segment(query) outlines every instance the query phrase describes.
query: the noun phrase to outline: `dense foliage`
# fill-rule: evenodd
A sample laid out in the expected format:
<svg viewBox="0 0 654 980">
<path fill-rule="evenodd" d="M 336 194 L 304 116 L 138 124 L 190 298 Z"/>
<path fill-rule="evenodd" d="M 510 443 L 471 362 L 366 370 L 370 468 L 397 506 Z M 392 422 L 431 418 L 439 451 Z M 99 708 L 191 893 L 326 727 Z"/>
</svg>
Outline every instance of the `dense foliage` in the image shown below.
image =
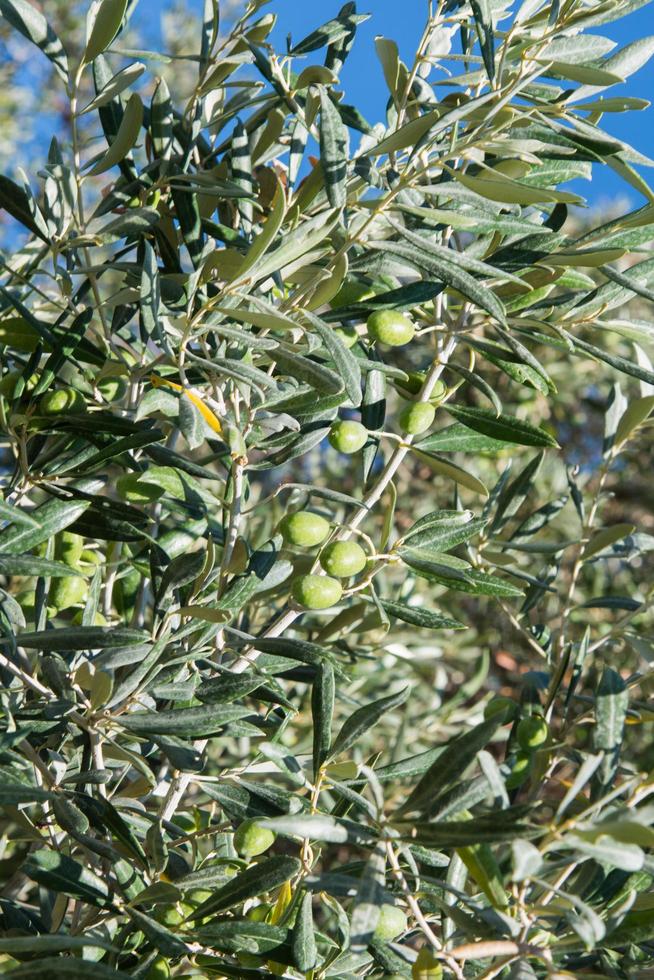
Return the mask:
<svg viewBox="0 0 654 980">
<path fill-rule="evenodd" d="M 9 243 L 0 268 L 0 409 L 3 438 L 0 549 L 0 970 L 11 978 L 304 977 L 647 977 L 654 967 L 654 887 L 651 726 L 652 590 L 651 432 L 654 275 L 654 196 L 637 167 L 654 163 L 602 129 L 603 114 L 645 109 L 647 102 L 610 93 L 654 53 L 652 37 L 615 49 L 601 27 L 642 5 L 642 0 L 442 0 L 430 4 L 414 63 L 404 64 L 392 39 L 374 42 L 388 90 L 386 118 L 370 124 L 342 92 L 338 78 L 367 14 L 315 4 L 327 22 L 277 54 L 267 40 L 276 20 L 263 0 L 241 4 L 241 19 L 226 29 L 216 0 L 207 0 L 194 55 L 160 55 L 125 44 L 134 1 L 89 3 L 86 34 L 59 38 L 32 0 L 0 0 L 3 23 L 48 62 L 70 123 L 29 176 L 19 168 L 0 178 L 0 200 Z M 585 219 L 573 179 L 591 178 L 593 166 L 610 167 L 647 201 L 631 213 Z"/>
</svg>

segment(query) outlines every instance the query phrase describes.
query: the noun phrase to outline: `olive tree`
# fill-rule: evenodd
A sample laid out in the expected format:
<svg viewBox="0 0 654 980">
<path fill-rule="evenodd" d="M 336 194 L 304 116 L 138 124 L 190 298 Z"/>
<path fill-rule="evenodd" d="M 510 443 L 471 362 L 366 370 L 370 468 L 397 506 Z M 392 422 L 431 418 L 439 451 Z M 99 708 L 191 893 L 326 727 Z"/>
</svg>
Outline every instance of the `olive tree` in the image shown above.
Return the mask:
<svg viewBox="0 0 654 980">
<path fill-rule="evenodd" d="M 654 258 L 654 195 L 638 168 L 654 163 L 601 127 L 605 115 L 643 110 L 647 101 L 610 92 L 654 52 L 652 37 L 617 48 L 601 28 L 642 5 L 642 0 L 442 0 L 430 2 L 414 59 L 405 64 L 391 38 L 374 39 L 387 94 L 385 118 L 370 122 L 344 95 L 339 77 L 365 15 L 350 1 L 310 34 L 277 51 L 269 41 L 276 19 L 263 0 L 249 0 L 227 30 L 217 0 L 206 1 L 193 54 L 132 50 L 125 37 L 136 2 L 104 0 L 89 5 L 85 36 L 59 37 L 32 0 L 0 0 L 4 23 L 49 63 L 70 117 L 70 137 L 53 138 L 36 170 L 0 176 L 0 201 L 11 233 L 0 271 L 0 409 L 3 438 L 0 549 L 0 789 L 1 819 L 0 964 L 9 978 L 200 977 L 463 977 L 649 976 L 654 962 L 651 769 L 652 491 L 640 468 L 652 462 Z M 585 218 L 577 185 L 604 166 L 647 202 L 632 212 Z"/>
</svg>

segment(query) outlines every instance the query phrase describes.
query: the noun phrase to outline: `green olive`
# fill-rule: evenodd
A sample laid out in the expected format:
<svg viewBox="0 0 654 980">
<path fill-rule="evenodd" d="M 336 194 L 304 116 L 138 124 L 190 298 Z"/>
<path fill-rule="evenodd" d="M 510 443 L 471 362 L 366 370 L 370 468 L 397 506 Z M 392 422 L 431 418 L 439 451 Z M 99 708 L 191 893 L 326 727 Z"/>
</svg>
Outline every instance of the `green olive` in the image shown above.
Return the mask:
<svg viewBox="0 0 654 980">
<path fill-rule="evenodd" d="M 71 567 L 76 567 L 80 561 L 84 548 L 84 539 L 82 536 L 70 531 L 63 531 L 57 537 L 55 543 L 55 558 L 63 562 Z"/>
<path fill-rule="evenodd" d="M 518 787 L 524 783 L 528 776 L 532 763 L 532 752 L 518 752 L 515 757 L 510 774 L 506 779 L 506 785 L 508 789 L 513 789 Z"/>
<path fill-rule="evenodd" d="M 411 966 L 411 972 L 412 980 L 442 980 L 443 974 L 442 965 L 428 946 L 423 946 L 420 950 L 416 959 Z"/>
<path fill-rule="evenodd" d="M 71 388 L 61 388 L 47 393 L 42 397 L 39 403 L 39 409 L 42 414 L 47 415 L 54 415 L 74 413 L 82 413 L 85 409 L 85 401 L 81 393 L 75 389 Z"/>
<path fill-rule="evenodd" d="M 265 922 L 267 919 L 274 906 L 272 904 L 263 902 L 247 911 L 247 918 L 256 922 Z"/>
<path fill-rule="evenodd" d="M 296 578 L 292 586 L 292 594 L 297 603 L 307 609 L 320 610 L 328 608 L 338 603 L 342 596 L 342 586 L 337 579 L 327 576 L 307 574 Z"/>
<path fill-rule="evenodd" d="M 311 547 L 321 544 L 328 535 L 330 528 L 329 522 L 323 517 L 312 512 L 299 511 L 285 516 L 280 523 L 280 528 L 285 541 L 290 544 L 300 547 Z"/>
<path fill-rule="evenodd" d="M 371 287 L 367 284 L 355 279 L 347 279 L 336 294 L 331 301 L 331 308 L 336 309 L 346 307 L 372 297 L 375 294 Z"/>
<path fill-rule="evenodd" d="M 96 611 L 92 625 L 97 626 L 107 626 L 107 621 L 104 615 L 100 612 Z M 72 619 L 72 625 L 82 625 L 83 610 L 78 610 L 74 615 Z"/>
<path fill-rule="evenodd" d="M 346 348 L 352 348 L 358 340 L 358 334 L 355 327 L 352 325 L 349 324 L 334 328 L 334 333 Z"/>
<path fill-rule="evenodd" d="M 151 483 L 140 482 L 138 474 L 133 473 L 119 476 L 116 482 L 116 488 L 119 495 L 126 501 L 131 503 L 146 504 L 157 500 L 164 492 L 164 488 Z"/>
<path fill-rule="evenodd" d="M 85 600 L 87 595 L 88 589 L 87 583 L 85 579 L 77 576 L 72 576 L 54 579 L 49 595 L 49 601 L 59 612 L 79 604 Z"/>
<path fill-rule="evenodd" d="M 433 405 L 425 402 L 418 402 L 407 405 L 401 412 L 399 418 L 400 426 L 407 434 L 416 435 L 420 434 L 428 430 L 431 426 L 434 420 L 435 414 L 435 409 Z"/>
<path fill-rule="evenodd" d="M 238 854 L 247 859 L 263 853 L 271 847 L 277 837 L 274 832 L 266 828 L 258 826 L 255 819 L 249 819 L 241 822 L 234 835 L 234 846 Z"/>
<path fill-rule="evenodd" d="M 524 718 L 518 723 L 517 732 L 517 736 L 518 742 L 523 750 L 535 749 L 542 745 L 547 740 L 548 734 L 548 727 L 547 723 L 543 717 L 539 715 L 532 715 Z"/>
<path fill-rule="evenodd" d="M 320 563 L 322 567 L 329 575 L 339 578 L 346 578 L 358 574 L 365 568 L 367 561 L 366 553 L 360 545 L 352 541 L 335 541 L 325 547 L 320 556 Z"/>
<path fill-rule="evenodd" d="M 102 564 L 104 560 L 103 554 L 99 551 L 84 548 L 81 553 L 80 560 L 83 564 L 90 564 L 96 566 Z"/>
<path fill-rule="evenodd" d="M 191 889 L 188 893 L 185 893 L 185 898 L 192 906 L 198 906 L 211 897 L 214 893 L 210 890 L 197 888 L 199 889 Z"/>
<path fill-rule="evenodd" d="M 484 718 L 488 720 L 501 714 L 504 714 L 504 723 L 514 720 L 518 709 L 516 702 L 507 697 L 500 696 L 494 698 L 485 705 L 484 710 Z"/>
<path fill-rule="evenodd" d="M 122 399 L 126 393 L 128 388 L 126 380 L 121 377 L 107 377 L 98 382 L 97 389 L 105 401 L 112 402 Z"/>
<path fill-rule="evenodd" d="M 368 438 L 368 431 L 360 422 L 349 420 L 338 420 L 332 424 L 329 433 L 329 441 L 333 448 L 339 452 L 345 454 L 353 454 L 358 452 L 365 444 Z"/>
<path fill-rule="evenodd" d="M 170 975 L 170 968 L 168 964 L 168 960 L 162 956 L 157 956 L 149 967 L 148 971 L 145 975 L 145 980 L 166 980 Z"/>
<path fill-rule="evenodd" d="M 25 590 L 15 595 L 14 597 L 25 614 L 29 614 L 33 613 L 35 606 L 35 594 L 34 590 Z"/>
<path fill-rule="evenodd" d="M 153 916 L 160 923 L 167 926 L 176 926 L 181 924 L 184 919 L 184 915 L 179 909 L 174 906 L 169 906 L 167 907 L 156 907 Z"/>
<path fill-rule="evenodd" d="M 367 320 L 367 328 L 369 336 L 373 339 L 389 346 L 403 346 L 410 342 L 415 334 L 415 326 L 409 318 L 398 312 L 390 310 L 379 310 L 370 314 Z"/>
<path fill-rule="evenodd" d="M 380 913 L 377 925 L 374 931 L 375 938 L 379 940 L 391 940 L 407 930 L 407 917 L 403 910 L 396 906 L 388 904 L 383 904 L 380 909 Z"/>
<path fill-rule="evenodd" d="M 18 381 L 23 375 L 23 371 L 19 370 L 13 370 L 4 375 L 0 381 L 0 394 L 4 395 L 10 398 L 14 396 L 16 385 Z M 39 374 L 33 373 L 28 379 L 25 388 L 29 391 L 35 387 L 39 380 Z"/>
</svg>

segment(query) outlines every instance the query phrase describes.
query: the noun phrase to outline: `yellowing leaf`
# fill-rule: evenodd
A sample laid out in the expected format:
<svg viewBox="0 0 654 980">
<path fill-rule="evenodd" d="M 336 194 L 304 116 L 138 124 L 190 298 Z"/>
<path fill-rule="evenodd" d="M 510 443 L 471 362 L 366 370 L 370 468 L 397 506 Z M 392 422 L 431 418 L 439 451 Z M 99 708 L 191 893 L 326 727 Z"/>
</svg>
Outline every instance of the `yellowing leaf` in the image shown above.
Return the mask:
<svg viewBox="0 0 654 980">
<path fill-rule="evenodd" d="M 211 429 L 217 433 L 222 433 L 222 426 L 220 421 L 213 411 L 205 404 L 200 395 L 193 390 L 184 386 L 153 374 L 150 380 L 155 387 L 167 387 L 186 396 L 197 409 Z"/>
</svg>

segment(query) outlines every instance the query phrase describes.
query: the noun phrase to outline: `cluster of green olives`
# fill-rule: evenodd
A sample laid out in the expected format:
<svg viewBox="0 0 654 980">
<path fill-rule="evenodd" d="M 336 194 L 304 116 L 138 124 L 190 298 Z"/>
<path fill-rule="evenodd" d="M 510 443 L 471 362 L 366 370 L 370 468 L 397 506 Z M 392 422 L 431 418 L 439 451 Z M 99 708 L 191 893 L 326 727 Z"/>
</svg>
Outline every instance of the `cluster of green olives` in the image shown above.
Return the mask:
<svg viewBox="0 0 654 980">
<path fill-rule="evenodd" d="M 502 715 L 502 722 L 506 724 L 517 721 L 515 733 L 519 749 L 515 756 L 512 767 L 512 771 L 507 780 L 507 788 L 514 788 L 522 784 L 526 778 L 532 765 L 534 753 L 545 744 L 549 736 L 549 730 L 547 722 L 541 713 L 529 714 L 517 720 L 519 716 L 519 705 L 511 699 L 506 697 L 495 697 L 487 704 L 484 710 L 484 717 L 488 719 Z"/>
<path fill-rule="evenodd" d="M 86 575 L 90 575 L 102 558 L 99 552 L 86 548 L 84 538 L 80 535 L 66 529 L 56 535 L 53 556 L 55 560 L 67 565 L 70 569 L 84 574 L 66 575 L 53 578 L 48 595 L 48 611 L 51 616 L 77 607 L 72 619 L 73 625 L 81 623 L 83 611 L 80 607 L 86 601 L 88 594 L 88 581 Z M 35 595 L 33 587 L 18 593 L 17 599 L 26 611 L 33 610 Z M 95 616 L 94 625 L 106 625 L 106 618 L 98 611 Z M 47 549 L 47 542 L 35 549 L 39 557 L 45 557 Z"/>
<path fill-rule="evenodd" d="M 73 387 L 66 386 L 59 388 L 55 388 L 47 392 L 39 399 L 38 410 L 41 415 L 52 416 L 66 414 L 78 414 L 86 411 L 86 403 L 82 392 Z M 127 391 L 127 381 L 121 377 L 109 377 L 101 380 L 97 383 L 97 390 L 104 401 L 112 402 L 122 399 Z M 0 382 L 0 393 L 8 397 L 13 397 L 17 382 L 22 376 L 22 372 L 17 369 L 6 374 Z M 39 379 L 38 373 L 33 373 L 25 384 L 28 392 L 37 386 Z"/>
<path fill-rule="evenodd" d="M 343 591 L 340 579 L 349 578 L 360 573 L 367 565 L 367 556 L 362 547 L 354 541 L 333 541 L 323 548 L 319 557 L 320 564 L 326 575 L 310 574 L 297 576 L 292 585 L 292 595 L 297 603 L 307 609 L 318 610 L 329 608 L 340 601 Z M 280 529 L 286 543 L 295 547 L 308 548 L 320 546 L 326 539 L 330 531 L 330 524 L 325 518 L 318 514 L 308 511 L 299 511 L 285 516 L 281 522 Z"/>
<path fill-rule="evenodd" d="M 405 346 L 415 337 L 415 325 L 409 317 L 395 310 L 376 310 L 369 315 L 366 322 L 366 332 L 372 340 L 390 347 Z M 341 453 L 350 454 L 358 452 L 366 443 L 369 433 L 359 421 L 339 420 L 330 428 L 329 437 L 330 444 Z M 435 416 L 435 407 L 433 403 L 420 401 L 408 404 L 400 413 L 399 422 L 403 432 L 410 435 L 420 435 L 431 427 Z M 335 308 L 369 298 L 374 294 L 367 286 L 353 282 L 345 285 L 331 305 Z M 336 333 L 345 346 L 352 347 L 358 338 L 357 330 L 350 324 L 336 328 Z M 416 395 L 425 380 L 422 376 L 415 388 L 410 385 L 409 390 Z M 436 400 L 443 396 L 439 388 Z"/>
</svg>

